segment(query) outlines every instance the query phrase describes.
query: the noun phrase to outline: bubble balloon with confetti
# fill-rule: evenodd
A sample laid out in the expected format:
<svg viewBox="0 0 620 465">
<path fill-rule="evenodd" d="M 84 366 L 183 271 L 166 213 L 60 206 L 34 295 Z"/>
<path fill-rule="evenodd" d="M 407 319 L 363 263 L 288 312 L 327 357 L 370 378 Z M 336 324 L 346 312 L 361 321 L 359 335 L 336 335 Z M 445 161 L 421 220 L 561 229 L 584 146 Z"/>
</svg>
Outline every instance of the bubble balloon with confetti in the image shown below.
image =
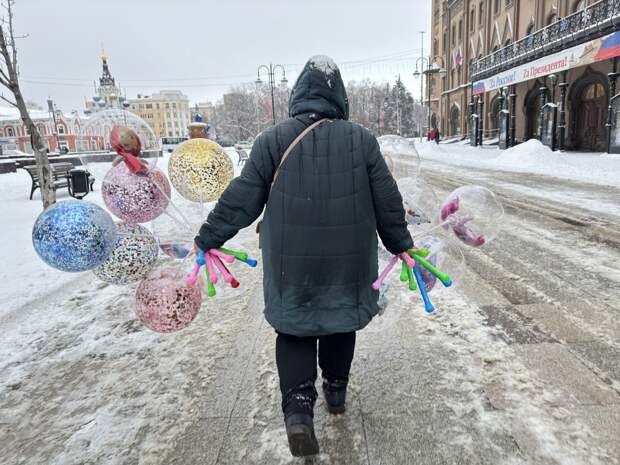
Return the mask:
<svg viewBox="0 0 620 465">
<path fill-rule="evenodd" d="M 141 280 L 150 270 L 157 260 L 159 248 L 156 239 L 148 229 L 138 224 L 121 222 L 116 224 L 117 236 L 115 247 L 108 259 L 92 271 L 95 275 L 104 282 L 119 285 L 123 285 Z"/>
<path fill-rule="evenodd" d="M 35 222 L 32 232 L 32 238 L 34 249 L 43 261 L 54 268 L 68 272 L 80 272 L 94 269 L 106 260 L 113 251 L 117 235 L 114 222 L 108 213 L 99 206 L 83 200 L 69 200 L 54 204 L 41 213 Z"/>
<path fill-rule="evenodd" d="M 487 244 L 495 238 L 501 227 L 501 219 L 504 213 L 503 207 L 493 192 L 484 187 L 475 185 L 466 185 L 456 189 L 447 196 L 440 208 L 440 219 L 445 230 L 452 231 L 457 239 L 468 246 L 477 247 Z"/>
<path fill-rule="evenodd" d="M 232 162 L 227 153 L 216 142 L 202 138 L 195 138 L 182 143 L 173 151 L 168 164 L 168 173 L 172 184 L 183 197 L 193 202 L 211 202 L 218 199 L 233 177 L 234 172 Z"/>
<path fill-rule="evenodd" d="M 151 330 L 162 333 L 169 333 L 181 330 L 190 325 L 197 315 L 201 307 L 202 297 L 199 285 L 188 285 L 186 276 L 173 267 L 165 266 L 153 269 L 140 283 L 136 292 L 136 313 L 141 322 Z"/>
<path fill-rule="evenodd" d="M 413 142 L 397 135 L 384 135 L 377 139 L 382 154 L 393 177 L 398 180 L 402 178 L 415 178 L 419 174 L 420 168 L 420 158 Z"/>
<path fill-rule="evenodd" d="M 133 174 L 124 162 L 110 168 L 103 180 L 102 187 L 102 194 L 105 205 L 113 214 L 125 222 L 134 223 L 144 223 L 152 220 L 162 214 L 168 205 L 171 193 L 171 187 L 166 177 L 162 171 L 156 168 L 143 175 Z"/>
</svg>

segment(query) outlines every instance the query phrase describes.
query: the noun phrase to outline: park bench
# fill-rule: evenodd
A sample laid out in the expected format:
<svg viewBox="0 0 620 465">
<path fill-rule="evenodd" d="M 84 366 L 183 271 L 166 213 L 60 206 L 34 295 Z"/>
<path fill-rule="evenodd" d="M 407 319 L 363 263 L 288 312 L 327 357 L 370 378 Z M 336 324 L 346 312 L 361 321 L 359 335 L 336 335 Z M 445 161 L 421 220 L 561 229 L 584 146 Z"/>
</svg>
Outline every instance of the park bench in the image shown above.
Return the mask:
<svg viewBox="0 0 620 465">
<path fill-rule="evenodd" d="M 74 167 L 73 163 L 63 162 L 55 163 L 50 165 L 53 173 L 53 186 L 54 190 L 65 187 L 70 188 L 69 183 L 70 172 Z M 22 167 L 27 171 L 31 178 L 32 182 L 30 196 L 30 200 L 32 200 L 33 195 L 37 188 L 40 188 L 40 181 L 36 165 L 31 165 Z M 92 191 L 95 180 L 94 176 L 89 175 L 89 180 L 90 188 Z"/>
<path fill-rule="evenodd" d="M 245 150 L 241 149 L 236 149 L 236 151 L 238 155 L 238 165 L 239 165 L 246 162 L 249 158 L 248 154 Z"/>
</svg>

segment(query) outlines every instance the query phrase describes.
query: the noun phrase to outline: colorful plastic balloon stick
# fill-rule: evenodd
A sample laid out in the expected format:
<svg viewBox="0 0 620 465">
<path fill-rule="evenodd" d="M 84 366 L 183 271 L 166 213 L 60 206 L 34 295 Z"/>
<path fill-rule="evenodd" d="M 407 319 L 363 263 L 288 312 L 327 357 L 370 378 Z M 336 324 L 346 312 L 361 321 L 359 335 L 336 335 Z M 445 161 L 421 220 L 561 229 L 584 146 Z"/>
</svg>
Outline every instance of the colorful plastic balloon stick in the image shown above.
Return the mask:
<svg viewBox="0 0 620 465">
<path fill-rule="evenodd" d="M 407 269 L 408 271 L 408 266 L 406 262 L 402 260 L 401 265 L 401 270 L 400 281 L 403 282 L 407 282 L 408 280 L 408 274 Z"/>
<path fill-rule="evenodd" d="M 257 267 L 257 260 L 250 258 L 246 252 L 240 252 L 225 248 L 219 248 L 218 250 L 223 253 L 229 255 L 234 256 L 238 260 L 245 263 L 251 267 Z"/>
<path fill-rule="evenodd" d="M 452 286 L 453 282 L 449 276 L 445 273 L 439 270 L 431 263 L 423 258 L 419 256 L 412 250 L 408 252 L 416 261 L 420 265 L 427 269 L 431 273 L 440 280 L 445 287 Z"/>
<path fill-rule="evenodd" d="M 397 262 L 398 262 L 399 256 L 393 256 L 389 263 L 381 273 L 377 279 L 373 282 L 372 287 L 374 290 L 378 291 L 380 288 L 382 283 L 391 270 L 392 270 Z"/>
<path fill-rule="evenodd" d="M 417 282 L 419 290 L 425 305 L 425 310 L 427 313 L 431 313 L 435 310 L 428 296 L 426 289 L 425 283 L 422 276 L 420 271 L 417 265 L 413 267 L 413 273 Z"/>
<path fill-rule="evenodd" d="M 188 283 L 189 285 L 193 285 L 195 284 L 201 267 L 205 265 L 205 252 L 201 250 L 200 249 L 197 259 L 196 259 L 194 267 L 190 276 L 188 279 Z"/>
<path fill-rule="evenodd" d="M 235 261 L 235 257 L 232 255 L 224 253 L 216 249 L 212 249 L 208 251 L 210 255 L 215 256 L 219 258 L 228 263 L 232 263 Z"/>
<path fill-rule="evenodd" d="M 218 249 L 222 253 L 233 256 L 241 261 L 247 260 L 249 255 L 245 252 L 240 252 L 229 249 L 222 247 Z"/>
<path fill-rule="evenodd" d="M 409 286 L 409 290 L 414 291 L 417 289 L 417 288 L 414 276 L 412 269 L 414 268 L 407 266 L 406 268 L 407 274 L 407 278 Z"/>
<path fill-rule="evenodd" d="M 208 272 L 209 277 L 209 281 L 213 284 L 217 284 L 218 280 L 217 274 L 216 274 L 211 255 L 210 254 L 208 250 L 205 254 L 206 269 Z"/>
<path fill-rule="evenodd" d="M 212 256 L 211 258 L 216 267 L 222 276 L 222 277 L 226 283 L 231 283 L 233 278 L 232 273 L 231 275 L 228 269 L 224 267 L 223 263 L 219 257 L 217 256 Z M 209 252 L 210 255 L 212 255 L 212 252 Z"/>
<path fill-rule="evenodd" d="M 211 282 L 209 274 L 206 268 L 205 271 L 205 275 L 207 279 L 207 289 L 208 289 L 207 293 L 209 297 L 213 297 L 216 295 L 216 291 L 213 282 Z"/>
<path fill-rule="evenodd" d="M 400 254 L 399 257 L 406 262 L 408 266 L 412 267 L 415 266 L 415 261 L 406 253 L 404 252 Z"/>
</svg>

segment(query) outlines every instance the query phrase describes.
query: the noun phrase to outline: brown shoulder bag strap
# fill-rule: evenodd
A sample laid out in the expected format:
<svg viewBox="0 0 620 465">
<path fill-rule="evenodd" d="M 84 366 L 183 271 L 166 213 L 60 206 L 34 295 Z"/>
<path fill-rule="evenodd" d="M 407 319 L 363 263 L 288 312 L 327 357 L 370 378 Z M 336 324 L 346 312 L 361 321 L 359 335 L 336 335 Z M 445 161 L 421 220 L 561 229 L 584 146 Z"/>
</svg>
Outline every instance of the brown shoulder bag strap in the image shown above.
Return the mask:
<svg viewBox="0 0 620 465">
<path fill-rule="evenodd" d="M 270 187 L 270 192 L 273 188 L 273 186 L 279 175 L 281 167 L 292 151 L 304 137 L 316 127 L 322 123 L 326 121 L 332 121 L 326 117 L 315 122 L 304 129 L 292 142 L 287 148 L 283 155 L 279 164 L 276 170 Z"/>
</svg>

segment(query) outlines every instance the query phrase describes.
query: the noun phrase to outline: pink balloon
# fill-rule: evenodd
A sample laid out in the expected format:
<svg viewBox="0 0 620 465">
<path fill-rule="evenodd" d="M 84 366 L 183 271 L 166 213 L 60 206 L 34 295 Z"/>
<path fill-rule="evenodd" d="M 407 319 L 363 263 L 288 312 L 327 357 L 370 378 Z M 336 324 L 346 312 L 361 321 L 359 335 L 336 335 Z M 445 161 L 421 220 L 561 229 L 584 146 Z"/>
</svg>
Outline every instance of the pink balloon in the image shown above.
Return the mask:
<svg viewBox="0 0 620 465">
<path fill-rule="evenodd" d="M 153 168 L 144 176 L 132 174 L 124 162 L 110 169 L 103 180 L 102 191 L 103 200 L 107 207 L 114 215 L 128 223 L 143 223 L 151 221 L 161 215 L 168 205 L 171 192 L 171 187 L 165 175 L 161 170 Z"/>
<path fill-rule="evenodd" d="M 177 269 L 169 267 L 159 267 L 150 272 L 139 285 L 136 292 L 136 313 L 141 322 L 151 330 L 162 333 L 171 333 L 185 328 L 194 320 L 200 309 L 202 301 L 201 291 L 199 285 L 188 285 L 185 273 L 180 273 Z"/>
</svg>

